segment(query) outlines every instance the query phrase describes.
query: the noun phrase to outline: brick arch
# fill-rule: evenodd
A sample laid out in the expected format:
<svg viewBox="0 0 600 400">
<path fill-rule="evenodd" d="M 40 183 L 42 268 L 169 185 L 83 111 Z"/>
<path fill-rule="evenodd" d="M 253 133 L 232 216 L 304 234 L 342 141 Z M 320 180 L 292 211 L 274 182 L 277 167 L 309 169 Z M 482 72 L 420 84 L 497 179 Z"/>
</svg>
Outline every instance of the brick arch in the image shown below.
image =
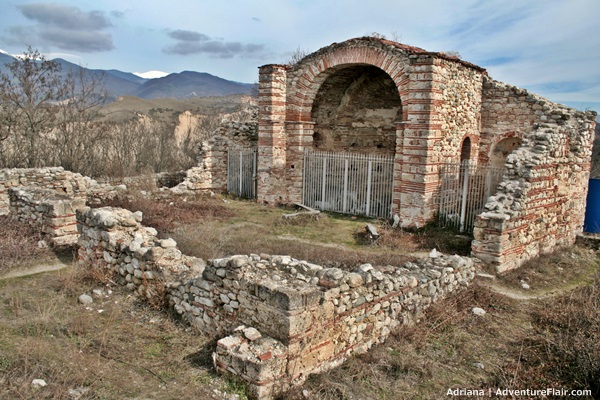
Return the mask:
<svg viewBox="0 0 600 400">
<path fill-rule="evenodd" d="M 289 73 L 287 100 L 288 105 L 286 118 L 288 121 L 311 122 L 311 112 L 313 103 L 320 88 L 327 78 L 335 74 L 343 68 L 356 65 L 373 66 L 378 68 L 385 72 L 395 82 L 404 109 L 408 101 L 409 85 L 409 60 L 407 54 L 396 48 L 392 49 L 384 48 L 381 43 L 369 41 L 359 41 L 355 40 L 338 45 L 334 45 L 325 52 L 318 52 L 300 61 Z M 407 115 L 403 115 L 404 120 Z"/>
</svg>

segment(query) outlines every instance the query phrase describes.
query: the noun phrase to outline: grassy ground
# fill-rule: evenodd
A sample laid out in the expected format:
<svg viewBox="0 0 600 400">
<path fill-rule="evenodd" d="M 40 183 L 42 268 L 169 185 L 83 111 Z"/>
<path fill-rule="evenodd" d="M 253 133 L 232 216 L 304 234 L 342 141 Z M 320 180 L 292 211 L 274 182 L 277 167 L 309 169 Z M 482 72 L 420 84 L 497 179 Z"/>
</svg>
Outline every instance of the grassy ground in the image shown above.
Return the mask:
<svg viewBox="0 0 600 400">
<path fill-rule="evenodd" d="M 184 253 L 206 259 L 222 257 L 227 255 L 256 253 L 283 254 L 325 265 L 352 268 L 366 262 L 381 265 L 400 265 L 417 255 L 435 248 L 446 253 L 469 254 L 471 239 L 447 230 L 432 227 L 410 232 L 392 229 L 385 221 L 374 221 L 369 219 L 338 214 L 305 215 L 289 219 L 282 216 L 295 212 L 295 209 L 264 206 L 250 201 L 242 201 L 216 196 L 211 197 L 166 199 L 158 202 L 138 197 L 110 202 L 110 204 L 144 212 L 144 224 L 155 227 L 165 236 L 173 237 Z M 380 238 L 374 242 L 365 236 L 365 226 L 367 222 L 377 225 Z"/>
<path fill-rule="evenodd" d="M 212 343 L 205 337 L 176 322 L 165 313 L 148 307 L 122 288 L 115 287 L 107 289 L 85 273 L 74 266 L 68 270 L 0 282 L 0 399 L 66 399 L 77 398 L 68 391 L 84 390 L 83 399 L 178 399 L 191 396 L 195 398 L 222 399 L 227 397 L 213 391 L 222 389 L 231 392 L 236 388 L 212 373 L 210 358 Z M 94 288 L 103 290 L 104 294 L 87 307 L 78 303 L 78 296 L 83 293 L 91 293 Z M 48 385 L 39 389 L 32 388 L 32 379 L 44 379 Z"/>
<path fill-rule="evenodd" d="M 541 388 L 590 389 L 599 397 L 600 367 L 600 282 L 597 253 L 587 248 L 575 247 L 529 262 L 520 269 L 500 277 L 493 285 L 524 296 L 521 301 L 493 292 L 485 281 L 475 283 L 465 293 L 432 306 L 416 325 L 400 329 L 388 341 L 364 355 L 353 357 L 340 368 L 310 378 L 303 386 L 281 397 L 285 399 L 435 399 L 447 397 L 448 388 L 511 389 Z M 244 398 L 243 384 L 214 375 L 210 357 L 214 342 L 161 311 L 151 308 L 121 287 L 105 287 L 89 274 L 75 266 L 58 272 L 0 281 L 0 399 L 170 399 L 193 398 L 221 399 Z M 364 219 L 333 215 L 285 221 L 281 216 L 294 210 L 263 207 L 252 203 L 218 198 L 167 200 L 145 204 L 139 198 L 128 204 L 134 209 L 143 209 L 145 222 L 176 238 L 184 252 L 207 258 L 236 253 L 260 252 L 290 254 L 309 260 L 350 267 L 359 262 L 394 263 L 432 248 L 461 250 L 462 238 L 446 231 L 397 232 L 380 225 L 381 238 L 375 244 L 364 239 Z M 88 307 L 76 301 L 81 293 L 91 293 L 93 288 L 105 291 Z M 10 253 L 3 252 L 4 242 L 0 242 L 0 263 L 11 262 Z M 49 385 L 35 390 L 30 383 L 37 378 L 44 379 Z M 481 318 L 470 312 L 474 306 L 483 308 L 487 313 Z M 34 240 L 23 246 L 24 252 L 36 244 Z M 529 291 L 522 288 L 523 281 L 530 285 Z"/>
</svg>

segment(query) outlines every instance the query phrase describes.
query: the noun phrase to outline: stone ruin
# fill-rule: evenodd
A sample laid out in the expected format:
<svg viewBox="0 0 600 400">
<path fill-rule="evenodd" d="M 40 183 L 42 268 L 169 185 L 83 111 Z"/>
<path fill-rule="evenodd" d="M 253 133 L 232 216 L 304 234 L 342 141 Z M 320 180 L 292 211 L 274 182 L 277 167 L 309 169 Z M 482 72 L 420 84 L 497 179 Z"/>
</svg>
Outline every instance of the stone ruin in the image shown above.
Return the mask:
<svg viewBox="0 0 600 400">
<path fill-rule="evenodd" d="M 258 123 L 230 123 L 203 145 L 199 165 L 186 173 L 188 178 L 173 191 L 225 191 L 227 179 L 227 150 L 233 145 L 254 146 L 258 149 L 257 200 L 273 204 L 301 201 L 303 152 L 308 149 L 386 154 L 394 156 L 394 185 L 391 208 L 402 227 L 421 227 L 433 218 L 439 201 L 440 167 L 447 162 L 468 161 L 482 165 L 504 165 L 504 177 L 476 220 L 472 255 L 503 270 L 517 267 L 526 260 L 560 246 L 572 244 L 582 227 L 596 113 L 580 112 L 549 101 L 524 90 L 492 80 L 482 68 L 443 53 L 435 53 L 377 38 L 360 38 L 330 45 L 291 65 L 260 66 Z M 184 255 L 172 239 L 158 239 L 156 230 L 141 225 L 142 213 L 110 208 L 90 209 L 84 205 L 115 194 L 120 190 L 59 168 L 0 170 L 0 215 L 10 213 L 47 233 L 56 245 L 77 242 L 79 263 L 89 268 L 105 268 L 117 274 L 119 282 L 155 303 L 163 300 L 194 327 L 219 339 L 213 357 L 216 369 L 236 375 L 247 381 L 251 396 L 268 399 L 304 381 L 308 375 L 337 366 L 354 353 L 360 353 L 381 342 L 401 324 L 413 321 L 427 306 L 468 285 L 476 271 L 472 258 L 438 255 L 390 268 L 364 264 L 353 271 L 327 268 L 283 255 L 251 254 L 206 261 Z"/>
<path fill-rule="evenodd" d="M 353 354 L 364 353 L 375 344 L 382 343 L 400 324 L 413 322 L 428 306 L 452 293 L 467 287 L 475 275 L 475 266 L 470 258 L 434 254 L 430 257 L 405 263 L 402 267 L 376 267 L 365 263 L 353 271 L 345 271 L 338 268 L 327 268 L 287 256 L 262 254 L 240 255 L 205 261 L 182 254 L 174 240 L 157 238 L 155 229 L 141 225 L 142 213 L 106 207 L 96 209 L 84 208 L 76 211 L 80 235 L 78 255 L 80 265 L 114 271 L 118 277 L 117 281 L 157 304 L 164 298 L 170 307 L 196 328 L 218 339 L 213 358 L 216 371 L 233 374 L 247 382 L 250 395 L 260 399 L 270 398 L 304 381 L 310 374 L 321 372 L 339 365 Z"/>
<path fill-rule="evenodd" d="M 574 243 L 576 235 L 582 231 L 596 113 L 579 111 L 547 100 L 526 90 L 493 80 L 483 68 L 441 52 L 432 52 L 379 38 L 363 37 L 327 46 L 292 65 L 266 65 L 259 68 L 258 140 L 239 140 L 232 132 L 204 145 L 199 166 L 188 173 L 187 189 L 225 191 L 227 179 L 226 161 L 228 146 L 254 146 L 258 152 L 256 181 L 258 201 L 273 204 L 302 202 L 304 151 L 312 149 L 394 155 L 392 210 L 401 227 L 420 227 L 434 219 L 440 203 L 441 169 L 444 164 L 468 161 L 474 165 L 506 167 L 502 181 L 475 221 L 473 255 L 495 266 L 499 272 L 517 267 L 528 259 L 562 246 Z"/>
<path fill-rule="evenodd" d="M 411 323 L 431 304 L 467 287 L 475 277 L 476 267 L 470 258 L 433 253 L 429 257 L 404 263 L 401 267 L 362 265 L 352 271 L 325 267 L 283 255 L 253 254 L 205 261 L 182 253 L 173 239 L 161 239 L 154 228 L 142 226 L 142 213 L 112 207 L 88 208 L 85 203 L 94 203 L 123 189 L 96 183 L 92 180 L 59 168 L 0 170 L 2 190 L 0 197 L 7 205 L 4 211 L 50 235 L 52 245 L 76 245 L 79 265 L 115 273 L 117 283 L 126 286 L 155 305 L 165 306 L 177 313 L 192 326 L 218 340 L 213 359 L 216 371 L 233 374 L 247 382 L 249 394 L 254 398 L 265 399 L 271 398 L 303 382 L 310 375 L 338 366 L 352 355 L 362 353 L 384 340 L 402 324 Z"/>
</svg>

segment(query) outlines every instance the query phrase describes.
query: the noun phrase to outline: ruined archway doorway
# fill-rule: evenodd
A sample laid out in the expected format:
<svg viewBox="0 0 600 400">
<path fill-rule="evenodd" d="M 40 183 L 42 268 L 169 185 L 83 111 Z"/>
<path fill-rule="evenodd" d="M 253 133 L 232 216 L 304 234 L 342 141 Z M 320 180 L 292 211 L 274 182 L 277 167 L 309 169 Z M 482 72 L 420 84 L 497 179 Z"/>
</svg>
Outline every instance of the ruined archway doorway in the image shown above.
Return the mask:
<svg viewBox="0 0 600 400">
<path fill-rule="evenodd" d="M 489 158 L 490 160 L 489 164 L 493 167 L 500 168 L 504 167 L 504 165 L 509 154 L 519 147 L 520 147 L 522 143 L 522 139 L 519 137 L 509 137 L 501 140 L 493 146 L 490 152 Z"/>
<path fill-rule="evenodd" d="M 396 84 L 386 72 L 372 65 L 355 64 L 339 66 L 328 71 L 328 75 L 319 88 L 312 105 L 311 118 L 314 123 L 313 148 L 305 152 L 303 188 L 303 203 L 324 210 L 377 217 L 389 217 L 391 213 L 394 175 L 394 158 L 399 137 L 397 127 L 402 118 L 402 105 Z"/>
</svg>

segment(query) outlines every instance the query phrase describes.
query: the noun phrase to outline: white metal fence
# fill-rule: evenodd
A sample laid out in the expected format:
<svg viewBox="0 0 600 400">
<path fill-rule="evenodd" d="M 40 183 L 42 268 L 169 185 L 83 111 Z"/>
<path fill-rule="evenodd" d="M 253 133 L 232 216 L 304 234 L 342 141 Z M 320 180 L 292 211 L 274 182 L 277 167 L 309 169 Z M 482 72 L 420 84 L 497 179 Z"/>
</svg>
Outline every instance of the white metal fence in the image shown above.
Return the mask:
<svg viewBox="0 0 600 400">
<path fill-rule="evenodd" d="M 386 218 L 390 217 L 393 188 L 393 175 L 394 157 L 390 156 L 314 151 L 306 151 L 304 157 L 303 182 L 303 204 L 321 210 L 357 215 Z"/>
<path fill-rule="evenodd" d="M 493 167 L 478 167 L 466 162 L 460 164 L 444 164 L 441 173 L 441 187 L 440 191 L 439 220 L 440 225 L 454 227 L 463 232 L 472 233 L 477 214 L 482 213 L 487 199 L 495 193 L 496 189 L 502 178 L 503 168 Z"/>
<path fill-rule="evenodd" d="M 227 189 L 228 193 L 245 198 L 256 198 L 256 179 L 257 157 L 257 150 L 254 148 L 245 148 L 233 146 L 228 148 L 227 183 Z"/>
</svg>

